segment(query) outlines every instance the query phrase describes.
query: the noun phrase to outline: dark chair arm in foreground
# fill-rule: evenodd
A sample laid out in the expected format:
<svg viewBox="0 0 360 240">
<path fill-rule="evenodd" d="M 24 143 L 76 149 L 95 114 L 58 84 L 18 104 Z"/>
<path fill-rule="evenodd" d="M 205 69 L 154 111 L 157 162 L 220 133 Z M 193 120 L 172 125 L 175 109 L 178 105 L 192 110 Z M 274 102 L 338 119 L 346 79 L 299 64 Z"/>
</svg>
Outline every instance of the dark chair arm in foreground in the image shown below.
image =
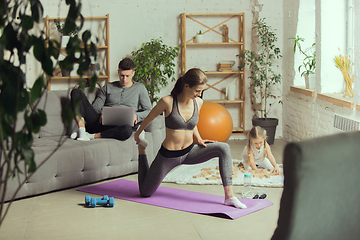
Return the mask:
<svg viewBox="0 0 360 240">
<path fill-rule="evenodd" d="M 281 200 L 280 205 L 278 224 L 273 236 L 271 240 L 327 240 L 332 239 L 337 240 L 360 239 L 360 132 L 353 132 L 349 133 L 344 133 L 288 144 L 285 149 L 284 154 L 284 189 Z"/>
</svg>

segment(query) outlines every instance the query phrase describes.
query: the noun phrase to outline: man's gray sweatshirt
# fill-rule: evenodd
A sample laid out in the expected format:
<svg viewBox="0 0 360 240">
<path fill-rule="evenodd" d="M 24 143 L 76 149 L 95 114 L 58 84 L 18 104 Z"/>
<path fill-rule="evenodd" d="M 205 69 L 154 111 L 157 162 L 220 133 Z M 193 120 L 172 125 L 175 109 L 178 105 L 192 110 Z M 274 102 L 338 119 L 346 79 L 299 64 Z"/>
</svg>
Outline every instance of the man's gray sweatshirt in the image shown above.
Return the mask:
<svg viewBox="0 0 360 240">
<path fill-rule="evenodd" d="M 100 91 L 97 97 L 92 104 L 95 110 L 99 113 L 102 111 L 103 106 L 123 106 L 130 107 L 134 108 L 139 122 L 143 121 L 152 109 L 150 100 L 146 89 L 144 85 L 138 82 L 133 82 L 133 86 L 125 88 L 121 87 L 118 81 L 105 84 Z"/>
</svg>

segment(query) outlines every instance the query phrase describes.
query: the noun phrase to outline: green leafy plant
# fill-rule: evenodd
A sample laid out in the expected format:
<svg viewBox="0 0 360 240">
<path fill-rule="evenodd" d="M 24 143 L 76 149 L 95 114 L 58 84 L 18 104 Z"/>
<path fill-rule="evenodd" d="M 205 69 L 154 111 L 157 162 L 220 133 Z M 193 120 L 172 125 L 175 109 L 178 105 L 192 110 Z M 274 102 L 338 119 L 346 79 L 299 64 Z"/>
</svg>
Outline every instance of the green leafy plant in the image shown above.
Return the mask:
<svg viewBox="0 0 360 240">
<path fill-rule="evenodd" d="M 32 149 L 33 135 L 39 132 L 41 127 L 47 123 L 46 113 L 42 110 L 36 108 L 46 89 L 48 82 L 44 75 L 51 77 L 57 65 L 61 64 L 68 69 L 72 69 L 74 64 L 80 65 L 77 72 L 81 77 L 91 64 L 90 56 L 96 56 L 96 45 L 92 42 L 89 47 L 81 45 L 80 40 L 71 39 L 66 49 L 67 56 L 59 62 L 59 42 L 47 38 L 45 32 L 38 30 L 43 18 L 43 7 L 40 0 L 23 1 L 18 0 L 0 1 L 0 29 L 2 33 L 0 40 L 0 227 L 3 222 L 14 198 L 19 190 L 36 171 L 40 167 L 47 161 L 48 157 L 37 165 L 34 159 L 34 153 Z M 65 21 L 65 27 L 69 33 L 83 27 L 83 18 L 80 12 L 81 2 L 73 0 L 66 0 L 69 10 Z M 33 56 L 36 62 L 41 63 L 41 72 L 32 86 L 27 86 L 26 63 L 28 56 Z M 7 185 L 12 178 L 19 183 L 17 190 L 7 205 L 4 201 Z M 62 111 L 63 124 L 67 126 L 72 122 L 74 115 L 70 105 L 64 104 Z M 82 42 L 89 43 L 91 36 L 90 30 L 85 30 L 82 35 Z M 95 74 L 91 79 L 91 90 L 94 89 L 97 78 Z M 80 26 L 76 26 L 76 20 L 80 18 Z"/>
<path fill-rule="evenodd" d="M 203 34 L 201 30 L 199 30 L 198 35 L 202 35 Z"/>
<path fill-rule="evenodd" d="M 160 92 L 162 87 L 167 85 L 169 81 L 167 80 L 175 81 L 174 75 L 175 73 L 174 67 L 175 67 L 174 59 L 178 56 L 179 52 L 179 47 L 175 47 L 167 46 L 161 39 L 153 39 L 150 41 L 142 44 L 142 47 L 136 51 L 131 52 L 136 67 L 135 72 L 134 81 L 140 82 L 144 84 L 149 94 L 150 99 L 152 103 L 157 102 L 159 98 L 155 95 Z"/>
<path fill-rule="evenodd" d="M 257 51 L 251 51 L 247 49 L 241 54 L 236 55 L 241 59 L 238 69 L 242 70 L 246 65 L 249 66 L 250 72 L 249 78 L 251 79 L 250 86 L 250 90 L 254 100 L 253 104 L 259 105 L 258 109 L 254 110 L 261 112 L 261 118 L 267 118 L 270 110 L 273 103 L 269 103 L 269 98 L 275 99 L 276 97 L 271 93 L 272 87 L 276 84 L 281 83 L 281 74 L 277 74 L 273 69 L 274 61 L 281 58 L 280 48 L 276 47 L 277 37 L 274 31 L 266 23 L 264 17 L 253 25 L 253 29 L 257 30 L 258 44 Z M 282 103 L 280 100 L 278 103 Z"/>
<path fill-rule="evenodd" d="M 299 73 L 301 73 L 301 76 L 307 75 L 308 76 L 311 74 L 315 74 L 316 64 L 316 51 L 314 50 L 315 44 L 314 42 L 311 47 L 310 47 L 305 50 L 303 50 L 301 46 L 301 42 L 305 42 L 305 39 L 300 37 L 298 34 L 296 38 L 288 38 L 294 40 L 294 53 L 296 53 L 297 48 L 298 50 L 304 57 L 303 62 L 298 68 Z"/>
</svg>

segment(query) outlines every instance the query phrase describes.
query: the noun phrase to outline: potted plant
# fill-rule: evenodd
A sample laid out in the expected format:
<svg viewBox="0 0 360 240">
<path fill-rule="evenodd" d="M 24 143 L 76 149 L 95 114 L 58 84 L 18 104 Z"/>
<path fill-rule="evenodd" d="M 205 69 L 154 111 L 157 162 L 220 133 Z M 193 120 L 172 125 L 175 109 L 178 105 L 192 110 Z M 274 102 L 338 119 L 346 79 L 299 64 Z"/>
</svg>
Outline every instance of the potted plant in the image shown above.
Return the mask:
<svg viewBox="0 0 360 240">
<path fill-rule="evenodd" d="M 46 79 L 44 75 L 53 76 L 54 70 L 59 61 L 59 43 L 47 37 L 44 31 L 39 30 L 42 23 L 44 9 L 40 1 L 30 1 L 14 0 L 1 5 L 0 18 L 0 54 L 0 110 L 1 114 L 0 121 L 0 173 L 1 177 L 0 184 L 0 227 L 1 227 L 16 195 L 14 194 L 9 202 L 5 203 L 7 184 L 11 179 L 18 182 L 17 193 L 29 181 L 38 168 L 46 162 L 49 156 L 45 156 L 41 163 L 36 164 L 32 145 L 35 134 L 39 133 L 40 128 L 46 124 L 47 118 L 45 112 L 36 108 L 47 89 L 50 78 Z M 90 56 L 96 54 L 96 48 L 89 49 L 75 46 L 76 42 L 66 49 L 68 58 L 64 64 L 71 67 L 75 64 L 79 64 L 78 73 L 81 77 L 91 63 Z M 81 11 L 81 2 L 75 1 L 65 1 L 69 9 L 65 22 L 73 30 L 76 26 L 76 20 L 82 18 Z M 41 65 L 38 75 L 34 76 L 36 79 L 32 86 L 29 83 L 26 65 L 28 61 L 33 61 Z M 62 109 L 62 118 L 64 126 L 69 126 L 75 117 L 70 104 L 63 104 Z M 87 29 L 82 36 L 82 41 L 87 44 L 91 37 L 91 32 Z M 97 79 L 96 75 L 91 81 L 92 91 Z M 59 148 L 66 139 L 59 142 Z M 75 58 L 75 49 L 77 54 Z"/>
<path fill-rule="evenodd" d="M 143 83 L 148 91 L 150 99 L 152 103 L 157 102 L 159 98 L 155 96 L 158 93 L 160 93 L 161 87 L 166 86 L 169 81 L 175 81 L 174 75 L 175 73 L 174 67 L 175 67 L 174 59 L 178 56 L 179 52 L 179 47 L 174 47 L 168 46 L 164 44 L 161 38 L 159 39 L 153 39 L 149 42 L 143 43 L 141 48 L 135 51 L 131 52 L 136 69 L 135 70 L 134 81 Z"/>
<path fill-rule="evenodd" d="M 204 39 L 204 35 L 200 29 L 196 36 L 196 42 L 199 43 L 203 43 Z"/>
<path fill-rule="evenodd" d="M 276 127 L 278 124 L 278 118 L 268 118 L 268 116 L 272 106 L 276 101 L 277 96 L 272 94 L 272 89 L 274 85 L 281 83 L 281 74 L 277 74 L 273 69 L 274 61 L 281 58 L 280 48 L 276 47 L 277 37 L 274 31 L 266 23 L 264 17 L 253 24 L 253 28 L 256 32 L 256 35 L 258 39 L 257 49 L 253 51 L 247 49 L 241 54 L 237 55 L 241 60 L 238 68 L 242 70 L 245 66 L 249 66 L 250 72 L 250 92 L 252 100 L 253 109 L 255 113 L 252 123 L 255 126 L 261 126 L 268 132 L 268 143 L 273 144 L 275 135 Z M 277 103 L 282 103 L 281 100 Z"/>
<path fill-rule="evenodd" d="M 297 37 L 295 38 L 288 38 L 295 40 L 294 43 L 294 53 L 296 53 L 296 49 L 298 49 L 300 53 L 304 56 L 303 62 L 298 68 L 299 74 L 300 72 L 302 77 L 303 75 L 305 79 L 305 86 L 307 89 L 314 88 L 316 64 L 316 51 L 314 51 L 315 43 L 313 43 L 311 47 L 310 47 L 305 50 L 303 50 L 301 46 L 301 42 L 305 42 L 305 39 L 297 35 Z"/>
</svg>

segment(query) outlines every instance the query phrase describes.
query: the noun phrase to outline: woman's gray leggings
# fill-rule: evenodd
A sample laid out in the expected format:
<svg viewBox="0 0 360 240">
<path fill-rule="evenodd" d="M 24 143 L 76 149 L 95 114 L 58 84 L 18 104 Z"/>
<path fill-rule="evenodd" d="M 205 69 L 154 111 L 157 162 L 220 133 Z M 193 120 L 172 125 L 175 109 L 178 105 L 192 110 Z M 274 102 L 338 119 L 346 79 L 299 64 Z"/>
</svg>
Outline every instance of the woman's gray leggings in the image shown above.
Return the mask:
<svg viewBox="0 0 360 240">
<path fill-rule="evenodd" d="M 205 162 L 213 158 L 218 157 L 219 159 L 219 169 L 223 185 L 224 186 L 228 186 L 232 185 L 232 161 L 230 148 L 227 143 L 219 142 L 207 143 L 206 147 L 196 144 L 192 145 L 185 149 L 177 151 L 171 151 L 161 147 L 150 168 L 145 154 L 139 155 L 138 183 L 141 196 L 145 197 L 149 197 L 156 191 L 167 174 L 174 168 L 182 164 L 196 164 Z"/>
</svg>

